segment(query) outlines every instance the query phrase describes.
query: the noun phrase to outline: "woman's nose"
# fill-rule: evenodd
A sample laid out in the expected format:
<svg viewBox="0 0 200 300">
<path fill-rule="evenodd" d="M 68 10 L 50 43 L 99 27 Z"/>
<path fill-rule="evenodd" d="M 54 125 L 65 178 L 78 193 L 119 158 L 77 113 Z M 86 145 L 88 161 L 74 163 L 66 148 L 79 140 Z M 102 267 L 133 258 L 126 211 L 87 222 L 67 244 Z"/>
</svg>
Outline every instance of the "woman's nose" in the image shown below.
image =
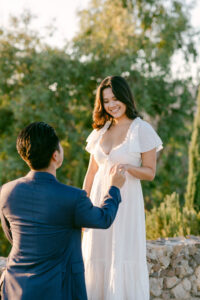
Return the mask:
<svg viewBox="0 0 200 300">
<path fill-rule="evenodd" d="M 115 106 L 115 102 L 113 101 L 112 100 L 109 104 L 109 107 L 114 107 Z"/>
</svg>

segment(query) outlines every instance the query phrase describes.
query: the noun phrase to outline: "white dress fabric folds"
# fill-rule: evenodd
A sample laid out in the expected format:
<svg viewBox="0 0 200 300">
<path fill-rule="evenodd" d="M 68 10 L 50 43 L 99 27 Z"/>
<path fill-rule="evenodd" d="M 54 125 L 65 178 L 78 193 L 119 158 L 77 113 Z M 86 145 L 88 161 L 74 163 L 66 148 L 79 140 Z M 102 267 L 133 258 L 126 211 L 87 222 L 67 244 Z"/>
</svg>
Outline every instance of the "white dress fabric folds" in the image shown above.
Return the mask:
<svg viewBox="0 0 200 300">
<path fill-rule="evenodd" d="M 140 180 L 126 172 L 126 180 L 124 185 L 121 189 L 122 202 L 119 207 L 118 213 L 114 222 L 110 228 L 106 230 L 92 229 L 86 229 L 84 233 L 82 247 L 85 266 L 85 272 L 88 300 L 149 300 L 149 282 L 146 258 L 146 242 L 145 223 L 144 204 L 142 190 Z M 87 143 L 86 150 L 93 155 L 99 167 L 94 179 L 90 197 L 94 205 L 100 206 L 109 187 L 110 178 L 109 173 L 111 167 L 116 164 L 131 164 L 135 166 L 141 166 L 141 153 L 146 152 L 155 148 L 158 151 L 162 149 L 162 142 L 152 126 L 138 117 L 132 121 L 128 131 L 125 140 L 119 145 L 111 150 L 109 154 L 105 154 L 100 144 L 101 138 L 111 124 L 108 121 L 101 130 L 93 130 L 87 139 Z"/>
</svg>

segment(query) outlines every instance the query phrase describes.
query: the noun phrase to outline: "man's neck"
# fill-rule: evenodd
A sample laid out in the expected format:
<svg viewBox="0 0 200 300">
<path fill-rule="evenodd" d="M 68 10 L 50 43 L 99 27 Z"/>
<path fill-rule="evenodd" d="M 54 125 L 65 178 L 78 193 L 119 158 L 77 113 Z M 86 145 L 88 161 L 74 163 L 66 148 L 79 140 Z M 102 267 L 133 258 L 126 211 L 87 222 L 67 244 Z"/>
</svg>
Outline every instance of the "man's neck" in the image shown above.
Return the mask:
<svg viewBox="0 0 200 300">
<path fill-rule="evenodd" d="M 40 169 L 38 170 L 30 169 L 36 172 L 46 172 L 51 174 L 56 177 L 56 169 L 53 167 L 49 166 L 48 168 Z"/>
</svg>

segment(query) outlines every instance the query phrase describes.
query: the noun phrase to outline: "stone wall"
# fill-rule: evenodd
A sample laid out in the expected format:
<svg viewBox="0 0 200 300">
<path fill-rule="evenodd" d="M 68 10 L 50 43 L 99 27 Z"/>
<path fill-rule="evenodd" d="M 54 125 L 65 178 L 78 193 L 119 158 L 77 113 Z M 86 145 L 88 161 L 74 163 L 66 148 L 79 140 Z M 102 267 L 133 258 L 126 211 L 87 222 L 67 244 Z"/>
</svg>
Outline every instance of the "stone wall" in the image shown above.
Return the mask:
<svg viewBox="0 0 200 300">
<path fill-rule="evenodd" d="M 151 300 L 162 300 L 166 299 L 187 300 L 200 300 L 200 237 L 191 236 L 187 238 L 177 238 L 159 239 L 155 241 L 147 241 L 147 257 L 150 281 Z M 0 274 L 5 266 L 5 258 L 0 257 Z"/>
<path fill-rule="evenodd" d="M 151 300 L 172 299 L 176 299 L 181 300 L 185 299 L 190 300 L 195 300 L 200 299 L 200 237 L 191 236 L 187 238 L 175 238 L 161 239 L 154 241 L 147 241 L 147 256 L 150 279 Z"/>
</svg>

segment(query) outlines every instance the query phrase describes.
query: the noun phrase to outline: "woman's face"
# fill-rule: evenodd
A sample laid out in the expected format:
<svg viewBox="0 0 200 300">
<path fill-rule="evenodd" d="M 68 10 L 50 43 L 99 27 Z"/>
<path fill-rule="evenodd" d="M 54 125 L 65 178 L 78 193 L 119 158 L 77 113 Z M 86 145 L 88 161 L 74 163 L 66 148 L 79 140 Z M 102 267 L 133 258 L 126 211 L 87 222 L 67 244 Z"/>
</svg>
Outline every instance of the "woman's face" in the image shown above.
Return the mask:
<svg viewBox="0 0 200 300">
<path fill-rule="evenodd" d="M 103 90 L 103 103 L 105 111 L 109 114 L 114 118 L 117 119 L 122 117 L 125 116 L 126 109 L 126 105 L 120 101 L 116 99 L 116 98 L 113 93 L 111 88 L 107 88 Z"/>
</svg>

